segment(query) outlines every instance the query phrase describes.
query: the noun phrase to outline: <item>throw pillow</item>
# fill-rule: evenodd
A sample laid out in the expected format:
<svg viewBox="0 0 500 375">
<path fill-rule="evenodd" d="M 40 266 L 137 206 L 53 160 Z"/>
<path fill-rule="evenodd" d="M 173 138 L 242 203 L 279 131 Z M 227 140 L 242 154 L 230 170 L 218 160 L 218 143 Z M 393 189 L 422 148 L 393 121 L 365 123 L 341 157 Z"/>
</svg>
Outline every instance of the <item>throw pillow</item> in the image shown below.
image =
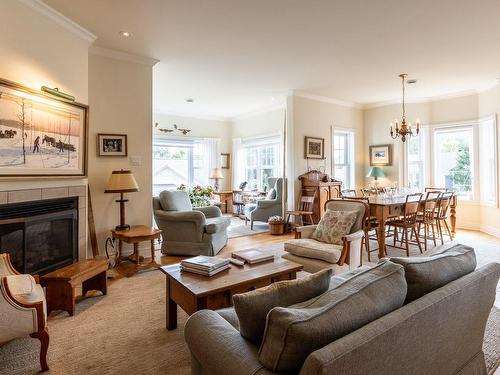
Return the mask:
<svg viewBox="0 0 500 375">
<path fill-rule="evenodd" d="M 265 199 L 268 200 L 276 199 L 276 190 L 273 188 L 271 188 L 268 192 Z"/>
<path fill-rule="evenodd" d="M 419 298 L 428 293 L 445 285 L 450 282 L 459 278 L 475 270 L 477 264 L 474 249 L 468 246 L 457 244 L 440 252 L 427 257 L 392 257 L 389 261 L 402 265 L 405 269 L 405 276 L 408 286 L 408 292 L 405 303 L 408 303 Z"/>
<path fill-rule="evenodd" d="M 342 237 L 350 233 L 351 228 L 357 217 L 357 211 L 339 211 L 327 210 L 321 219 L 311 237 L 319 241 L 338 245 L 342 245 Z"/>
<path fill-rule="evenodd" d="M 259 360 L 266 368 L 277 372 L 298 371 L 309 354 L 377 319 L 401 307 L 405 300 L 407 289 L 403 266 L 390 262 L 385 262 L 352 276 L 336 287 L 316 297 L 304 302 L 287 307 L 277 307 L 272 309 L 267 316 L 265 332 L 259 352 Z"/>
<path fill-rule="evenodd" d="M 238 317 L 239 323 L 240 334 L 244 337 L 258 345 L 260 345 L 265 328 L 266 316 L 271 309 L 277 306 L 287 306 L 310 299 L 323 293 L 328 289 L 332 272 L 332 269 L 327 269 L 302 278 L 293 280 L 276 282 L 266 287 L 260 288 L 250 292 L 234 295 L 233 300 L 234 308 Z"/>
</svg>

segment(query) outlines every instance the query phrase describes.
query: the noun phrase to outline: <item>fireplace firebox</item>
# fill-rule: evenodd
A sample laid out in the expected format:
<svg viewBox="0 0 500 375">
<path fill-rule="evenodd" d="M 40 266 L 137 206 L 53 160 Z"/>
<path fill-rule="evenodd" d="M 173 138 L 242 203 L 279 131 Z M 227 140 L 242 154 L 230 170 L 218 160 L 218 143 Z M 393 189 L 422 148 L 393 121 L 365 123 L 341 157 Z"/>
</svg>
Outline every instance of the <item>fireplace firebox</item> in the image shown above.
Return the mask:
<svg viewBox="0 0 500 375">
<path fill-rule="evenodd" d="M 42 275 L 78 261 L 78 196 L 68 198 L 52 199 L 0 205 L 0 253 L 9 253 L 14 267 L 21 273 L 38 274 Z"/>
</svg>

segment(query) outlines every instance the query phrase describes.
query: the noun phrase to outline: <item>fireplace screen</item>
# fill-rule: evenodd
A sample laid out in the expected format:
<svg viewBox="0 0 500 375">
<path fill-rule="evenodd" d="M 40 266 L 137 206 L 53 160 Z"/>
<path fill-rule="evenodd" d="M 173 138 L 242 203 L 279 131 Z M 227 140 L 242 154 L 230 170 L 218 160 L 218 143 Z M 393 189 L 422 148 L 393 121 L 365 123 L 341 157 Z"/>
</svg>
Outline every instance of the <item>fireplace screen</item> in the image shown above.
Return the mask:
<svg viewBox="0 0 500 375">
<path fill-rule="evenodd" d="M 2 205 L 0 205 L 0 252 L 10 254 L 13 265 L 20 273 L 40 274 L 42 275 L 56 269 L 72 263 L 78 260 L 78 197 Z"/>
</svg>

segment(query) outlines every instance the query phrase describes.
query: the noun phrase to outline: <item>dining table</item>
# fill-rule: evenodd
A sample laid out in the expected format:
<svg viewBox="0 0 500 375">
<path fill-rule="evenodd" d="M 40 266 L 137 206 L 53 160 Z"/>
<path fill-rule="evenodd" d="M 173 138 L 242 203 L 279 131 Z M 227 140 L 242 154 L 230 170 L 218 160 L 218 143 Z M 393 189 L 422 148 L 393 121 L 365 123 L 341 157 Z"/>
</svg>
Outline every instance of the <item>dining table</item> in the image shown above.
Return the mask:
<svg viewBox="0 0 500 375">
<path fill-rule="evenodd" d="M 370 209 L 370 216 L 375 218 L 379 225 L 377 229 L 378 239 L 378 255 L 380 259 L 386 256 L 386 235 L 385 228 L 387 220 L 392 217 L 396 217 L 402 215 L 404 212 L 406 201 L 406 195 L 392 196 L 377 195 L 368 197 L 368 201 Z M 451 232 L 453 238 L 455 236 L 456 220 L 456 213 L 457 199 L 455 195 L 453 195 L 450 205 L 450 209 L 449 216 Z M 420 203 L 422 210 L 425 205 L 425 201 L 423 198 Z"/>
</svg>

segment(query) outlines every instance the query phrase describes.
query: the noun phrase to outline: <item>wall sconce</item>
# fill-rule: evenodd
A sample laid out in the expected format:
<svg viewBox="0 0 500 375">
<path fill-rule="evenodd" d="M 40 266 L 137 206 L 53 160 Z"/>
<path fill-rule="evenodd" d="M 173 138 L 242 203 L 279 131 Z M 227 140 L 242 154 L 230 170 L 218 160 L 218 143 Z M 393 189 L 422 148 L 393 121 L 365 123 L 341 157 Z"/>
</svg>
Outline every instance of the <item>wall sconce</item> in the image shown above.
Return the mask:
<svg viewBox="0 0 500 375">
<path fill-rule="evenodd" d="M 57 88 L 50 88 L 46 86 L 42 86 L 41 89 L 41 91 L 45 92 L 53 96 L 59 97 L 69 101 L 75 101 L 75 97 L 69 94 L 59 91 L 60 90 L 56 87 Z"/>
</svg>

